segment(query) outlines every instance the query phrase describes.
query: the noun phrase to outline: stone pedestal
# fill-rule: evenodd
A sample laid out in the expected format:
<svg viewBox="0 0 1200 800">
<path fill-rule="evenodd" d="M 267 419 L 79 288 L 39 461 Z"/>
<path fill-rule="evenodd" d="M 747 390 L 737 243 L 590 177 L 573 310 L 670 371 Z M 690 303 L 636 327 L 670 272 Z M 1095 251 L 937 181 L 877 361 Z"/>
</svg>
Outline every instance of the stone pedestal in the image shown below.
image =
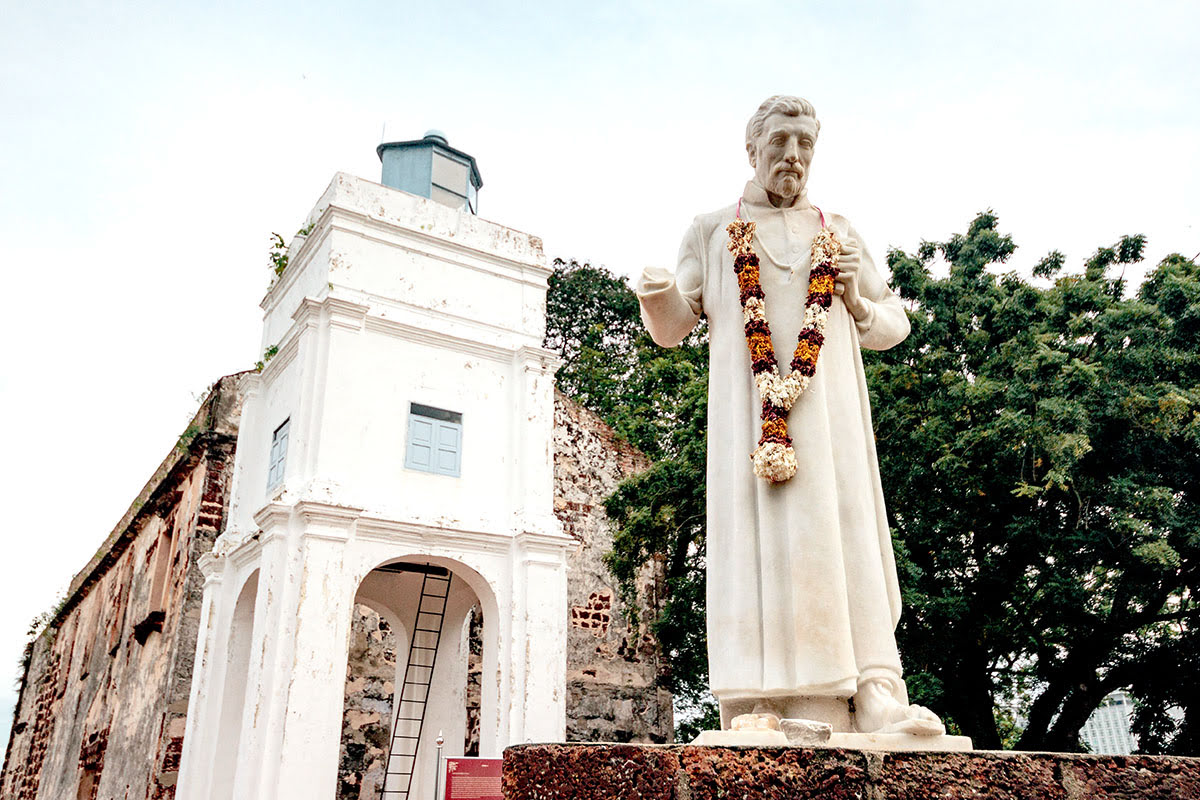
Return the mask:
<svg viewBox="0 0 1200 800">
<path fill-rule="evenodd" d="M 799 721 L 784 720 L 783 725 L 784 730 L 704 731 L 690 744 L 705 747 L 782 747 L 793 746 L 830 748 L 842 750 L 961 752 L 972 751 L 972 742 L 968 737 L 947 735 L 924 736 L 896 733 L 874 733 L 834 732 L 821 723 L 795 724 Z M 790 731 L 789 722 L 794 723 Z"/>
<path fill-rule="evenodd" d="M 1129 757 L 1007 752 L 912 752 L 896 753 L 828 748 L 663 746 L 607 744 L 532 744 L 510 747 L 504 752 L 503 783 L 505 800 L 609 800 L 613 798 L 636 798 L 640 800 L 766 800 L 919 800 L 981 798 L 989 800 L 1167 800 L 1200 799 L 1200 759 L 1144 756 Z"/>
</svg>

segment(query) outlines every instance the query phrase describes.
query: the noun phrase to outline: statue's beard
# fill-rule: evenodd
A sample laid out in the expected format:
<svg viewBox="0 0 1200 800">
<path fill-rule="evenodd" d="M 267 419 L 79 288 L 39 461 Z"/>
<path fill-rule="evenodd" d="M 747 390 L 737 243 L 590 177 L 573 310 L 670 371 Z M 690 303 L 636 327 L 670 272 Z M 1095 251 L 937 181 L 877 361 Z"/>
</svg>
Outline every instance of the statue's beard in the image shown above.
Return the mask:
<svg viewBox="0 0 1200 800">
<path fill-rule="evenodd" d="M 805 181 L 801 175 L 787 171 L 781 171 L 773 174 L 766 189 L 771 193 L 784 198 L 794 198 L 800 195 L 803 191 Z"/>
</svg>

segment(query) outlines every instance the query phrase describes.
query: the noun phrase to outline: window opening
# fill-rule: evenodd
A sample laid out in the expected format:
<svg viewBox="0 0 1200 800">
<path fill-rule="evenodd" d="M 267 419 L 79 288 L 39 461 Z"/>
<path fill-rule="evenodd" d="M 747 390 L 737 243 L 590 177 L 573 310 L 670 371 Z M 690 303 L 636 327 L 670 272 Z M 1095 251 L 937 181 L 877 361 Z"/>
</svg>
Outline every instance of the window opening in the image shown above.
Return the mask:
<svg viewBox="0 0 1200 800">
<path fill-rule="evenodd" d="M 462 452 L 462 414 L 419 404 L 413 402 L 410 406 L 407 447 L 405 461 L 405 468 L 454 477 L 460 476 Z"/>
<path fill-rule="evenodd" d="M 267 479 L 267 488 L 272 489 L 279 485 L 283 480 L 288 444 L 290 424 L 290 418 L 288 418 L 274 431 L 269 456 L 269 467 Z"/>
</svg>

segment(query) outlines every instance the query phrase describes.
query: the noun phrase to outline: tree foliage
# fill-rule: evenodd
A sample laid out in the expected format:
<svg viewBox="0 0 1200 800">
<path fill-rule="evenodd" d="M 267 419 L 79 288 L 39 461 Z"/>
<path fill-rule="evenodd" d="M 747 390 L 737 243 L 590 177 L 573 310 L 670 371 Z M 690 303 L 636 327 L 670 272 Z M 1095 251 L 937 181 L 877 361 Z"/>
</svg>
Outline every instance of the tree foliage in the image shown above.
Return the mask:
<svg viewBox="0 0 1200 800">
<path fill-rule="evenodd" d="M 1016 247 L 989 212 L 976 216 L 966 233 L 888 256 L 894 285 L 911 310 L 912 335 L 892 351 L 864 353 L 883 477 L 905 605 L 898 636 L 912 695 L 986 748 L 1077 750 L 1080 727 L 1109 691 L 1127 687 L 1141 703 L 1134 724 L 1146 751 L 1200 754 L 1200 689 L 1191 677 L 1200 667 L 1196 598 L 1200 549 L 1200 268 L 1177 255 L 1155 267 L 1135 295 L 1129 296 L 1123 272 L 1142 258 L 1143 237 L 1129 236 L 1089 257 L 1079 274 L 1064 274 L 1066 259 L 1056 251 L 1037 263 L 1030 280 L 1003 269 Z M 656 460 L 651 470 L 624 483 L 607 503 L 619 530 L 610 564 L 620 583 L 630 586 L 635 569 L 654 553 L 666 556 L 670 597 L 655 626 L 671 667 L 667 685 L 693 704 L 704 697 L 707 683 L 704 631 L 704 466 L 706 353 L 700 332 L 680 350 L 657 349 L 640 330 L 635 299 L 623 282 L 585 266 L 563 265 L 551 292 L 573 285 L 583 297 L 552 299 L 550 331 L 571 330 L 561 384 Z M 588 316 L 591 302 L 608 303 L 601 314 Z M 1170 705 L 1183 711 L 1182 720 L 1165 712 Z"/>
<path fill-rule="evenodd" d="M 897 348 L 866 358 L 891 525 L 903 555 L 905 612 L 900 633 L 902 651 L 924 699 L 984 747 L 999 747 L 995 703 L 1024 695 L 1033 696 L 1018 748 L 1074 751 L 1087 717 L 1111 690 L 1173 680 L 1168 674 L 1146 675 L 1146 668 L 1178 654 L 1194 627 L 1200 521 L 1197 468 L 1200 464 L 1200 353 L 1196 336 L 1200 313 L 1200 274 L 1193 263 L 1172 256 L 1155 269 L 1136 297 L 1125 297 L 1124 268 L 1141 260 L 1144 240 L 1134 235 L 1095 252 L 1079 275 L 1058 276 L 1065 260 L 1056 252 L 1039 262 L 1034 274 L 1056 280 L 1048 289 L 996 270 L 1016 249 L 991 212 L 976 216 L 966 235 L 922 245 L 916 254 L 889 253 L 895 286 L 912 307 L 913 334 Z M 950 269 L 947 277 L 935 279 L 930 268 L 939 255 Z"/>
<path fill-rule="evenodd" d="M 705 640 L 704 549 L 707 378 L 708 362 L 706 324 L 702 323 L 678 348 L 664 349 L 653 343 L 641 324 L 636 296 L 626 283 L 601 267 L 558 260 L 548 288 L 546 344 L 565 360 L 557 375 L 558 388 L 601 415 L 614 429 L 655 461 L 649 470 L 624 482 L 607 502 L 608 515 L 618 524 L 608 564 L 627 600 L 633 592 L 637 571 L 651 558 L 662 555 L 668 596 L 657 620 L 650 621 L 662 646 L 668 669 L 661 679 L 684 706 L 692 705 L 704 714 L 703 700 L 707 695 L 707 660 Z"/>
<path fill-rule="evenodd" d="M 684 449 L 695 444 L 695 435 L 689 435 L 698 390 L 701 427 L 707 382 L 707 328 L 702 323 L 678 348 L 664 349 L 654 344 L 642 326 L 637 298 L 625 282 L 602 267 L 556 260 L 547 295 L 547 327 L 545 346 L 557 352 L 564 362 L 555 376 L 560 390 L 601 415 L 616 431 L 654 460 L 676 456 Z"/>
</svg>

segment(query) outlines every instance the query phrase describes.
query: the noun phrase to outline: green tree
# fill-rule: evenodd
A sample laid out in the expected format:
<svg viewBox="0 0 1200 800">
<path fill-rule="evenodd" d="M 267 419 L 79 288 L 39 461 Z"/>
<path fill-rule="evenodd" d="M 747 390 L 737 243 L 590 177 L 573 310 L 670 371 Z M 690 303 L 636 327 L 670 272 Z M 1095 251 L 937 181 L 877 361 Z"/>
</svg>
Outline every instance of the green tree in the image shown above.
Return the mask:
<svg viewBox="0 0 1200 800">
<path fill-rule="evenodd" d="M 556 383 L 561 391 L 605 417 L 611 416 L 628 397 L 631 387 L 627 386 L 637 362 L 637 340 L 642 335 L 637 298 L 624 281 L 602 268 L 556 258 L 547 293 L 547 327 L 544 346 L 555 351 L 564 360 L 556 375 Z"/>
<path fill-rule="evenodd" d="M 711 716 L 713 709 L 704 705 L 707 694 L 707 660 L 705 640 L 704 549 L 707 373 L 707 328 L 704 322 L 678 348 L 664 349 L 653 343 L 641 324 L 636 296 L 625 282 L 599 266 L 556 260 L 548 291 L 546 347 L 556 350 L 564 362 L 556 376 L 559 388 L 585 406 L 599 413 L 617 432 L 655 460 L 650 470 L 623 483 L 606 504 L 609 516 L 617 522 L 616 543 L 608 564 L 627 600 L 631 599 L 638 570 L 650 559 L 662 555 L 668 597 L 652 626 L 662 645 L 668 669 L 661 679 L 682 705 Z"/>
<path fill-rule="evenodd" d="M 558 259 L 548 285 L 546 347 L 557 352 L 564 362 L 556 374 L 557 387 L 577 401 L 600 414 L 616 431 L 654 460 L 677 455 L 693 440 L 684 437 L 695 410 L 689 402 L 699 390 L 701 420 L 707 379 L 707 327 L 702 323 L 678 348 L 666 349 L 655 346 L 641 323 L 637 297 L 625 282 L 602 267 Z"/>
<path fill-rule="evenodd" d="M 902 559 L 905 612 L 898 635 L 918 696 L 984 747 L 1000 747 L 995 708 L 1015 692 L 1034 695 L 1017 748 L 1075 751 L 1083 724 L 1109 691 L 1149 682 L 1185 680 L 1185 673 L 1146 675 L 1149 664 L 1167 665 L 1194 627 L 1200 520 L 1196 482 L 1200 459 L 1200 350 L 1195 336 L 1200 297 L 1200 272 L 1187 260 L 1172 256 L 1155 269 L 1136 297 L 1125 298 L 1124 268 L 1141 260 L 1143 237 L 1130 236 L 1088 258 L 1082 274 L 1058 277 L 1065 259 L 1053 252 L 1036 266 L 1034 275 L 1056 281 L 1048 289 L 996 270 L 1016 249 L 991 212 L 976 216 L 966 235 L 922 245 L 916 254 L 889 253 L 895 286 L 912 307 L 913 334 L 901 346 L 866 358 L 890 520 Z M 935 279 L 930 267 L 939 255 L 950 272 Z"/>
</svg>

